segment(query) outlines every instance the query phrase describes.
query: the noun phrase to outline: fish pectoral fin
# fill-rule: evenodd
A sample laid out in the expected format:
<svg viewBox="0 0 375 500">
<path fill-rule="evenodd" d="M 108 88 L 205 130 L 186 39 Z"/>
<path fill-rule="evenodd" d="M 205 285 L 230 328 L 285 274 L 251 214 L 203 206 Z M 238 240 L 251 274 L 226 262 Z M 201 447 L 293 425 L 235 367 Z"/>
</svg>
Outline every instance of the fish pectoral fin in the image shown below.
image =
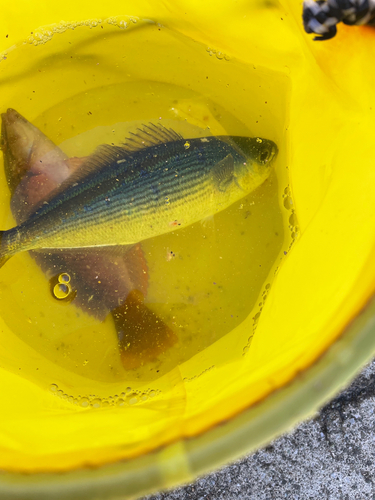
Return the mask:
<svg viewBox="0 0 375 500">
<path fill-rule="evenodd" d="M 226 191 L 229 186 L 233 181 L 234 177 L 234 160 L 231 154 L 230 154 L 220 161 L 214 166 L 212 171 L 213 173 L 213 178 L 216 186 L 219 191 L 222 192 Z"/>
<path fill-rule="evenodd" d="M 181 140 L 184 138 L 172 129 L 167 128 L 160 124 L 149 123 L 137 128 L 135 132 L 130 132 L 128 137 L 125 140 L 123 144 L 123 148 L 130 153 L 153 146 Z"/>
<path fill-rule="evenodd" d="M 208 228 L 211 226 L 215 227 L 215 222 L 214 215 L 212 214 L 200 220 L 201 224 L 204 228 Z"/>
</svg>

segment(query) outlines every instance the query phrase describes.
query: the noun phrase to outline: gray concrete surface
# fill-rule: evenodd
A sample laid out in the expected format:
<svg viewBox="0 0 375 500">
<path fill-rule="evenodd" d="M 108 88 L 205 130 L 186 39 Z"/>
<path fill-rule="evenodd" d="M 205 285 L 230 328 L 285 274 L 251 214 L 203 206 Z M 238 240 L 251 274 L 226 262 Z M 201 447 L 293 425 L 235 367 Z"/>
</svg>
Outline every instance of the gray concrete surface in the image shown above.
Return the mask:
<svg viewBox="0 0 375 500">
<path fill-rule="evenodd" d="M 200 478 L 193 483 L 177 489 L 147 497 L 147 500 L 278 500 L 284 499 L 297 500 L 375 500 L 375 359 L 362 372 L 347 389 L 320 410 L 314 418 L 303 423 L 287 434 L 277 439 L 264 448 L 216 472 Z"/>
</svg>

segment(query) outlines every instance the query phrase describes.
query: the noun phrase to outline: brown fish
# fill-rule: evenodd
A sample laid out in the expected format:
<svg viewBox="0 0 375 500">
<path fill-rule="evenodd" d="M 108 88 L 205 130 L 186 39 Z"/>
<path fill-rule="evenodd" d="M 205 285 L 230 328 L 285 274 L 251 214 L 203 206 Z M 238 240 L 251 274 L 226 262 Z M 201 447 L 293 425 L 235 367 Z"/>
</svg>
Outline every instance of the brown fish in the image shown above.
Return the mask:
<svg viewBox="0 0 375 500">
<path fill-rule="evenodd" d="M 140 244 L 136 244 L 130 250 L 119 247 L 115 249 L 101 248 L 86 250 L 59 251 L 53 252 L 33 251 L 29 252 L 49 278 L 53 280 L 62 273 L 68 273 L 70 277 L 70 285 L 74 291 L 73 300 L 75 305 L 102 321 L 111 311 L 118 336 L 122 359 L 125 369 L 132 369 L 155 359 L 177 341 L 177 337 L 163 321 L 144 304 L 144 298 L 147 294 L 148 280 L 147 263 Z M 2 126 L 1 147 L 3 151 L 4 167 L 9 188 L 12 193 L 11 210 L 18 224 L 26 220 L 30 213 L 84 163 L 85 158 L 69 158 L 49 139 L 38 129 L 12 108 L 2 115 Z"/>
</svg>

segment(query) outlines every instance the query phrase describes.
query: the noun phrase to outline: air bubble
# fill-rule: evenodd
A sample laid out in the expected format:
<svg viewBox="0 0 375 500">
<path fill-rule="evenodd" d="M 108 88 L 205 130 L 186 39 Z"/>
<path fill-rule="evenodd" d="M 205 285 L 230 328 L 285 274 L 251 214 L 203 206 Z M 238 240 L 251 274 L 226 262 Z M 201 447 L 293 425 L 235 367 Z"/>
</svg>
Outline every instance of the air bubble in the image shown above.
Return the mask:
<svg viewBox="0 0 375 500">
<path fill-rule="evenodd" d="M 297 218 L 294 212 L 293 212 L 289 218 L 289 222 L 291 226 L 295 226 L 297 223 Z"/>
<path fill-rule="evenodd" d="M 34 32 L 33 35 L 27 38 L 24 43 L 36 45 L 44 44 L 51 40 L 56 33 L 60 34 L 63 33 L 69 29 L 73 30 L 78 27 L 82 26 L 86 27 L 93 28 L 97 27 L 102 21 L 101 19 L 90 19 L 85 21 L 67 23 L 62 21 L 58 24 L 40 29 L 38 32 Z"/>
<path fill-rule="evenodd" d="M 285 197 L 284 202 L 284 206 L 287 210 L 291 210 L 293 207 L 293 201 L 291 197 L 290 196 L 286 196 L 288 197 Z"/>
<path fill-rule="evenodd" d="M 214 55 L 220 60 L 226 60 L 226 61 L 230 60 L 230 57 L 226 54 L 218 50 L 211 47 L 207 47 L 206 50 L 210 56 Z"/>
<path fill-rule="evenodd" d="M 101 398 L 94 394 L 90 394 L 87 396 L 81 397 L 80 395 L 76 398 L 64 392 L 63 390 L 59 389 L 57 384 L 50 384 L 50 390 L 53 394 L 66 401 L 84 408 L 90 408 L 94 409 L 101 408 L 106 408 L 110 406 L 125 407 L 129 405 L 135 405 L 142 402 L 146 402 L 150 398 L 154 397 L 161 391 L 148 389 L 143 392 L 137 391 L 128 386 L 119 396 L 115 394 L 105 398 Z"/>
<path fill-rule="evenodd" d="M 54 298 L 61 301 L 70 301 L 74 299 L 76 294 L 76 291 L 72 289 L 71 281 L 71 277 L 68 273 L 64 272 L 58 275 L 51 278 L 50 281 L 51 292 Z"/>
<path fill-rule="evenodd" d="M 126 29 L 128 27 L 128 23 L 124 20 L 122 20 L 117 23 L 117 27 L 119 27 L 121 29 Z"/>
<path fill-rule="evenodd" d="M 57 299 L 62 299 L 66 298 L 69 294 L 69 288 L 67 285 L 59 283 L 60 284 L 55 285 L 54 290 L 54 294 Z"/>
<path fill-rule="evenodd" d="M 259 311 L 254 317 L 253 319 L 255 323 L 258 322 L 259 318 L 261 313 Z"/>
<path fill-rule="evenodd" d="M 58 281 L 61 283 L 69 283 L 71 280 L 71 278 L 69 274 L 65 273 L 61 273 L 58 278 Z"/>
</svg>

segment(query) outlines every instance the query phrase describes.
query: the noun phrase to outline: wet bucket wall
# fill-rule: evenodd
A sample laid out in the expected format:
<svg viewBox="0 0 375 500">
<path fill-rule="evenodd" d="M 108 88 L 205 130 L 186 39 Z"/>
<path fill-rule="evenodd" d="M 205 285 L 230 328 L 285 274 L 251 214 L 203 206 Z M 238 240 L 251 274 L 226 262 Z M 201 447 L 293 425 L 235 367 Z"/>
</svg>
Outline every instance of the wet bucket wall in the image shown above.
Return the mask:
<svg viewBox="0 0 375 500">
<path fill-rule="evenodd" d="M 2 58 L 0 63 L 1 109 L 15 108 L 71 156 L 90 154 L 92 143 L 122 139 L 129 129 L 115 124 L 163 119 L 166 125 L 178 120 L 181 134 L 209 127 L 212 134 L 249 135 L 269 138 L 278 144 L 279 155 L 274 172 L 261 196 L 233 206 L 214 226 L 185 233 L 175 248 L 167 239 L 146 248 L 150 268 L 149 304 L 173 328 L 180 340 L 162 355 L 162 363 L 122 368 L 112 336 L 113 321 L 76 318 L 71 305 L 61 306 L 51 299 L 44 275 L 26 253 L 11 260 L 0 272 L 2 307 L 0 374 L 2 401 L 0 441 L 0 498 L 93 498 L 130 497 L 183 482 L 264 443 L 313 411 L 363 364 L 373 353 L 374 230 L 375 206 L 373 134 L 374 74 L 371 69 L 374 55 L 374 32 L 369 28 L 342 28 L 335 39 L 322 43 L 314 42 L 303 32 L 299 2 L 217 4 L 190 2 L 91 5 L 69 2 L 60 8 L 40 1 L 37 11 L 27 2 L 4 6 L 0 27 Z M 174 256 L 197 253 L 190 275 L 204 276 L 207 262 L 222 258 L 234 272 L 220 283 L 215 281 L 219 267 L 210 275 L 212 290 L 219 284 L 220 307 L 191 293 L 184 303 L 177 291 L 167 299 L 158 286 L 164 280 L 172 290 L 178 290 L 179 270 L 167 254 L 160 261 L 150 258 L 166 250 Z M 13 227 L 9 208 L 10 194 L 1 168 L 1 229 Z M 186 324 L 199 311 L 204 319 L 195 319 L 195 338 Z M 213 232 L 219 227 L 223 238 L 213 248 Z M 260 230 L 245 227 L 251 214 Z M 266 235 L 253 250 L 253 234 Z M 168 315 L 170 304 L 186 304 Z M 206 248 L 197 242 L 207 238 L 210 243 Z M 95 130 L 87 140 L 86 130 Z"/>
</svg>

